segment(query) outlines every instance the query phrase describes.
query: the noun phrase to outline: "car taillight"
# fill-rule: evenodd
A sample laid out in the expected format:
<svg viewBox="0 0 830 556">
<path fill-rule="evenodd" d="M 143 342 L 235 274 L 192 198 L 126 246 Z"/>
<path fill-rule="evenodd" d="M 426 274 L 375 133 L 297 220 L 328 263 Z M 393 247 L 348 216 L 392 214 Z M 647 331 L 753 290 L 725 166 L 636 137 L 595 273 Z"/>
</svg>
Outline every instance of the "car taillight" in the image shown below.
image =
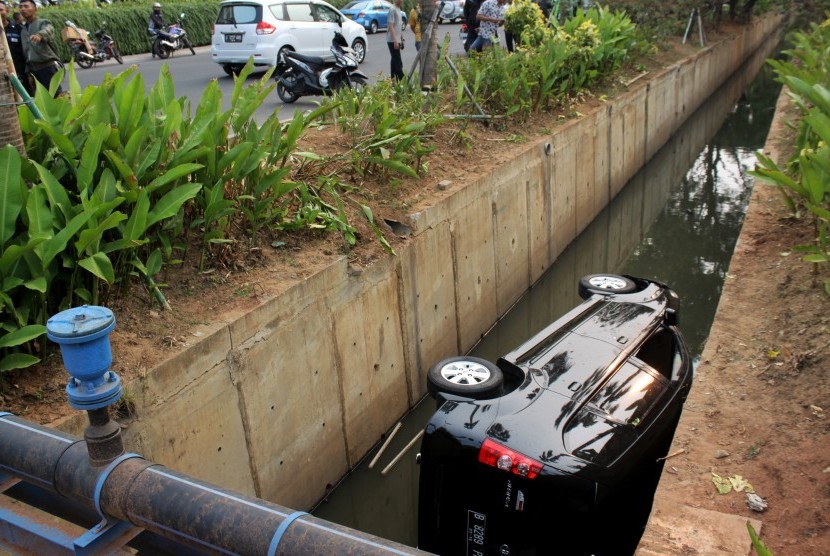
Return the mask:
<svg viewBox="0 0 830 556">
<path fill-rule="evenodd" d="M 478 461 L 487 465 L 530 479 L 535 478 L 542 469 L 542 464 L 520 453 L 503 446 L 488 438 L 484 442 L 481 447 L 479 452 Z"/>
<path fill-rule="evenodd" d="M 364 18 L 366 16 L 365 12 L 360 12 L 357 17 L 358 18 Z"/>
<path fill-rule="evenodd" d="M 276 27 L 266 22 L 262 21 L 257 24 L 256 31 L 256 35 L 267 35 L 272 34 L 276 31 Z"/>
</svg>

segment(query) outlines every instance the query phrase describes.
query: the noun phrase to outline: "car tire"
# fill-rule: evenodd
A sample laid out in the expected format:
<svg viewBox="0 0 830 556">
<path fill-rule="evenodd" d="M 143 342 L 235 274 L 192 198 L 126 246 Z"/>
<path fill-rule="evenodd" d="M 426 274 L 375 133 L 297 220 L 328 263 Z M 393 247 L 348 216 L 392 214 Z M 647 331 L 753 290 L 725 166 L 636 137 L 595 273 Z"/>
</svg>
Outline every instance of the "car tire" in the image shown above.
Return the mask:
<svg viewBox="0 0 830 556">
<path fill-rule="evenodd" d="M 485 399 L 497 396 L 501 391 L 504 379 L 502 371 L 494 364 L 483 359 L 467 356 L 458 356 L 442 360 L 429 369 L 427 377 L 428 392 L 433 398 L 437 398 L 442 394 L 448 394 L 477 399 Z"/>
<path fill-rule="evenodd" d="M 638 287 L 634 281 L 624 276 L 611 274 L 593 274 L 582 277 L 579 282 L 578 288 L 579 294 L 582 299 L 587 299 L 593 295 L 607 295 L 631 293 L 637 291 Z"/>
<path fill-rule="evenodd" d="M 351 46 L 352 50 L 354 50 L 358 64 L 362 63 L 365 59 L 366 55 L 366 45 L 363 40 L 358 38 L 353 42 Z"/>
<path fill-rule="evenodd" d="M 370 24 L 369 33 L 369 34 L 373 34 L 377 33 L 378 29 L 378 23 L 376 20 L 372 20 Z"/>
<path fill-rule="evenodd" d="M 239 74 L 244 66 L 236 64 L 225 64 L 221 66 L 223 70 L 229 77 L 233 77 Z"/>
</svg>

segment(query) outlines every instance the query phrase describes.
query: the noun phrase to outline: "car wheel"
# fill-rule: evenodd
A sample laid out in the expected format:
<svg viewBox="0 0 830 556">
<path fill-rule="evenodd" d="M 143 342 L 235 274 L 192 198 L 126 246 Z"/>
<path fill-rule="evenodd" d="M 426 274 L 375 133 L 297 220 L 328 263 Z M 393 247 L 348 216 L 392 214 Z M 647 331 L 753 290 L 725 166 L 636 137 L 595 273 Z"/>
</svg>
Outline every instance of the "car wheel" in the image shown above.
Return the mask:
<svg viewBox="0 0 830 556">
<path fill-rule="evenodd" d="M 292 69 L 289 69 L 278 78 L 277 87 L 277 93 L 282 102 L 288 104 L 295 102 L 300 96 L 300 95 L 294 92 L 296 85 L 297 78 Z M 284 80 L 290 84 L 290 89 L 282 81 Z"/>
<path fill-rule="evenodd" d="M 378 24 L 376 20 L 372 20 L 370 24 L 369 34 L 373 34 L 377 33 L 378 28 Z"/>
<path fill-rule="evenodd" d="M 596 274 L 584 276 L 580 279 L 578 288 L 580 297 L 586 299 L 595 294 L 602 295 L 607 295 L 633 292 L 637 290 L 637 286 L 634 281 L 624 276 L 609 274 Z"/>
<path fill-rule="evenodd" d="M 494 364 L 483 359 L 467 356 L 462 356 L 444 359 L 429 369 L 427 377 L 429 394 L 435 398 L 442 394 L 449 394 L 478 399 L 484 399 L 496 396 L 500 392 L 504 380 L 502 371 Z"/>
<path fill-rule="evenodd" d="M 366 53 L 366 45 L 362 39 L 357 39 L 352 43 L 351 48 L 355 51 L 356 60 L 358 64 L 362 63 L 365 59 Z"/>
</svg>

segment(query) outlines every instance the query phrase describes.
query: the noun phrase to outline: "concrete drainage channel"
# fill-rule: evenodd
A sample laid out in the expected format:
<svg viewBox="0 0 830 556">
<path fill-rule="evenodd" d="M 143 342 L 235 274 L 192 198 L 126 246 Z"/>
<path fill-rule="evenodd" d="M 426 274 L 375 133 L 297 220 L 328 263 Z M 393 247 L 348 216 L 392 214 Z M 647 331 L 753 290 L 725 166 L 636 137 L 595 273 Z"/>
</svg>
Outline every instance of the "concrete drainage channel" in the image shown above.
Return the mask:
<svg viewBox="0 0 830 556">
<path fill-rule="evenodd" d="M 181 472 L 246 494 L 237 496 L 253 504 L 256 497 L 306 509 L 326 494 L 326 485 L 336 483 L 425 392 L 424 373 L 433 361 L 468 350 L 555 261 L 569 257 L 564 248 L 600 214 L 610 198 L 619 197 L 635 215 L 652 214 L 650 197 L 621 188 L 691 114 L 740 63 L 766 41 L 782 21 L 770 17 L 747 28 L 745 36 L 711 48 L 637 86 L 610 105 L 562 126 L 555 135 L 530 145 L 516 159 L 485 178 L 453 193 L 442 206 L 411 216 L 411 240 L 397 259 L 383 260 L 354 274 L 344 258 L 234 321 L 205 327 L 199 344 L 167 361 L 130 386 L 139 401 L 140 418 L 123 431 L 126 446 L 141 446 L 142 453 Z M 638 224 L 609 219 L 603 229 L 605 250 L 579 262 L 580 275 L 602 263 L 601 271 L 618 268 L 631 248 L 624 227 Z M 280 543 L 314 520 L 285 509 L 263 530 L 269 546 L 284 520 L 294 519 Z M 79 503 L 97 505 L 95 485 L 83 484 L 80 491 L 64 490 Z M 20 463 L 7 464 L 10 450 L 0 449 L 0 463 L 49 483 L 52 471 L 39 475 Z M 78 434 L 87 426 L 85 415 L 64 423 L 64 430 Z M 402 473 L 410 451 L 384 477 Z M 126 470 L 144 458 L 127 458 L 115 468 Z M 74 444 L 78 438 L 56 433 L 57 443 Z M 575 284 L 579 276 L 567 276 L 560 283 Z M 4 432 L 15 418 L 3 416 Z M 398 433 L 405 445 L 414 435 Z M 498 351 L 505 352 L 519 342 L 514 340 Z M 299 391 L 308 403 L 296 404 Z M 400 452 L 393 444 L 386 455 Z M 460 256 L 466 264 L 452 264 Z"/>
<path fill-rule="evenodd" d="M 689 219 L 684 208 L 693 201 L 731 213 L 742 213 L 751 191 L 747 182 L 734 180 L 742 174 L 738 164 L 749 164 L 740 157 L 762 147 L 778 88 L 766 66 L 736 107 L 736 102 L 759 67 L 751 63 L 697 111 L 582 234 L 570 245 L 551 269 L 483 339 L 470 354 L 493 361 L 580 302 L 575 287 L 580 276 L 599 267 L 631 274 L 659 277 L 681 293 L 681 326 L 695 358 L 700 355 L 717 305 L 717 296 L 712 296 L 712 287 L 721 287 L 724 275 L 699 287 L 702 269 L 693 267 L 697 258 L 724 270 L 742 224 L 723 213 L 702 213 Z M 374 449 L 357 469 L 312 510 L 315 515 L 414 546 L 417 542 L 418 445 L 409 447 L 437 407 L 428 397 L 391 430 L 382 446 Z M 651 510 L 651 497 L 646 492 L 628 502 L 621 512 L 637 514 L 642 527 L 624 530 L 598 524 L 599 529 L 620 539 L 620 546 L 635 547 Z M 624 261 L 613 261 L 608 246 L 610 238 L 628 242 L 623 251 L 630 254 Z M 714 176 L 711 190 L 695 176 Z M 714 220 L 720 223 L 719 234 L 713 234 L 708 228 Z M 730 160 L 731 164 L 719 168 L 713 161 Z M 733 129 L 745 130 L 735 143 Z M 653 494 L 658 477 L 654 476 L 650 487 Z M 679 212 L 684 216 L 682 227 L 678 227 Z M 735 552 L 748 552 L 748 536 L 745 547 Z M 698 171 L 685 177 L 690 167 Z M 718 195 L 720 203 L 708 203 Z M 720 127 L 726 132 L 714 135 Z M 710 158 L 705 155 L 718 148 Z M 615 230 L 629 230 L 625 235 Z"/>
</svg>

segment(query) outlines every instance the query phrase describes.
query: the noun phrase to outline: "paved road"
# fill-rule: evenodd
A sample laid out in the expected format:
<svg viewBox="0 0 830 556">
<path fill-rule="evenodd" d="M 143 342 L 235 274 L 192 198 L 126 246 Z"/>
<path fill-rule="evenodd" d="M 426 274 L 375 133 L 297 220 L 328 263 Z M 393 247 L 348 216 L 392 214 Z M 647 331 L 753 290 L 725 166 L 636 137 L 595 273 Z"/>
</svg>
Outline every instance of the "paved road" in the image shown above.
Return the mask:
<svg viewBox="0 0 830 556">
<path fill-rule="evenodd" d="M 210 46 L 197 47 L 195 57 L 186 50 L 178 51 L 168 60 L 153 59 L 149 53 L 126 57 L 123 67 L 113 60 L 101 63 L 89 69 L 76 68 L 76 73 L 82 86 L 99 84 L 107 73 L 117 73 L 131 65 L 136 65 L 143 76 L 148 89 L 155 83 L 162 65 L 168 62 L 173 76 L 177 95 L 185 95 L 196 105 L 210 79 L 217 79 L 223 94 L 226 107 L 229 107 L 231 93 L 233 86 L 233 79 L 225 75 L 220 66 L 211 61 Z M 368 36 L 367 56 L 360 68 L 373 81 L 389 74 L 389 54 L 385 39 L 385 31 Z M 290 118 L 296 109 L 304 111 L 316 108 L 321 97 L 303 97 L 293 104 L 283 105 L 275 91 L 265 101 L 256 114 L 256 120 L 263 121 L 275 110 L 279 110 L 281 119 Z M 444 24 L 439 26 L 439 41 L 447 33 L 451 38 L 450 53 L 463 53 L 463 47 L 459 37 L 460 24 Z M 408 29 L 406 33 L 407 47 L 402 54 L 405 72 L 409 71 L 415 58 L 414 37 Z M 248 79 L 257 79 L 259 75 L 255 74 Z"/>
</svg>

